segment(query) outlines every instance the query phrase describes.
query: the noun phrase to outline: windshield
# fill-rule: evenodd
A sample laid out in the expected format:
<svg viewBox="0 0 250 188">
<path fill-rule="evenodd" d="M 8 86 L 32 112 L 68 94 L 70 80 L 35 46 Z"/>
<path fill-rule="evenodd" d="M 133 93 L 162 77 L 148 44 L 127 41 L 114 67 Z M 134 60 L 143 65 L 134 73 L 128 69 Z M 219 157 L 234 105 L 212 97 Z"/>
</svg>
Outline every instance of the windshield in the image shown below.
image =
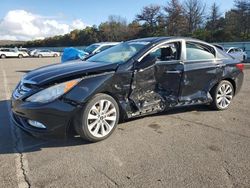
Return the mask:
<svg viewBox="0 0 250 188">
<path fill-rule="evenodd" d="M 84 49 L 84 51 L 88 53 L 88 54 L 92 54 L 94 50 L 98 48 L 100 45 L 94 44 L 91 45 Z"/>
<path fill-rule="evenodd" d="M 97 62 L 112 63 L 123 63 L 130 59 L 144 47 L 148 44 L 150 43 L 148 42 L 144 42 L 128 41 L 130 42 L 125 42 L 113 47 L 106 50 L 100 53 L 89 58 L 87 61 Z"/>
</svg>

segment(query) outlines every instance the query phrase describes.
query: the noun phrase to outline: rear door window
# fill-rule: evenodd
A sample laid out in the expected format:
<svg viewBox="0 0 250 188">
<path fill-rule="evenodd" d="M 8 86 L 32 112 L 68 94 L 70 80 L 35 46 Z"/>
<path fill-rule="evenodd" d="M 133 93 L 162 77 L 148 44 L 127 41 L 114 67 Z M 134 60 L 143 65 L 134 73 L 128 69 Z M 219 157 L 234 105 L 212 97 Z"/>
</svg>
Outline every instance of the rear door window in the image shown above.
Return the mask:
<svg viewBox="0 0 250 188">
<path fill-rule="evenodd" d="M 214 59 L 215 57 L 215 52 L 214 48 L 211 47 L 206 45 L 194 42 L 187 42 L 186 45 L 186 50 L 187 60 L 191 61 L 195 60 L 207 60 Z"/>
</svg>

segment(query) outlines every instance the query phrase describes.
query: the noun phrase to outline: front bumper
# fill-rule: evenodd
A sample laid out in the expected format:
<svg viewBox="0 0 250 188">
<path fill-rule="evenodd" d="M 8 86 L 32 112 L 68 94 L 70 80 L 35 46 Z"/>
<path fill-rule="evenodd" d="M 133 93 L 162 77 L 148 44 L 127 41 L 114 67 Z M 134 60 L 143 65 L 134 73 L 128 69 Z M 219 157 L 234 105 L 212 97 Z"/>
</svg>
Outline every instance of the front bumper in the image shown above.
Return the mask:
<svg viewBox="0 0 250 188">
<path fill-rule="evenodd" d="M 66 138 L 70 124 L 74 116 L 80 108 L 76 106 L 60 100 L 56 100 L 52 102 L 47 104 L 43 104 L 27 102 L 20 100 L 16 100 L 12 98 L 11 105 L 12 112 L 11 117 L 12 121 L 19 127 L 23 130 L 35 136 L 40 137 L 51 137 Z M 27 120 L 33 120 L 41 123 L 47 127 L 44 129 L 35 127 L 29 124 Z"/>
</svg>

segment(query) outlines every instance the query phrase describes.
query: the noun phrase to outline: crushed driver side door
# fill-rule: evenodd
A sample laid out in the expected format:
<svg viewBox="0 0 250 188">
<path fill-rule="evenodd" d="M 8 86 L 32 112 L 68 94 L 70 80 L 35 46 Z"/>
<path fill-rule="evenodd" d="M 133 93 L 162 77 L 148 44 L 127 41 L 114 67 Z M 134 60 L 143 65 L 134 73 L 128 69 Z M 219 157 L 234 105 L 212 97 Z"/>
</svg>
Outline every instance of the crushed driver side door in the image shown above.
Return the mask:
<svg viewBox="0 0 250 188">
<path fill-rule="evenodd" d="M 181 59 L 181 51 L 182 41 L 176 41 L 164 43 L 155 47 L 145 54 L 141 60 L 139 59 L 135 66 L 134 75 L 132 83 L 132 91 L 129 98 L 135 103 L 133 104 L 137 107 L 139 114 L 148 113 L 156 111 L 163 111 L 168 107 L 178 103 L 179 93 L 183 70 L 183 65 Z"/>
</svg>

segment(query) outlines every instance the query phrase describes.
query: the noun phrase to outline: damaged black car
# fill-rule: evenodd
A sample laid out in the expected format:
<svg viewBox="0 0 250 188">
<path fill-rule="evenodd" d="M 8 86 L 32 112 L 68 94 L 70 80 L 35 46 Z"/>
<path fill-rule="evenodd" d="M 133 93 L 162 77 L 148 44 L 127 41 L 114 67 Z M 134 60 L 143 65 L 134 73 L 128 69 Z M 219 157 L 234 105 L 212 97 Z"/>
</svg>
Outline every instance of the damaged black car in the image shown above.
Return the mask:
<svg viewBox="0 0 250 188">
<path fill-rule="evenodd" d="M 79 60 L 64 64 L 59 64 L 43 67 L 30 72 L 24 76 L 14 91 L 12 97 L 12 118 L 17 126 L 34 135 L 65 135 L 73 128 L 84 139 L 93 142 L 103 140 L 112 134 L 120 120 L 161 112 L 171 108 L 190 105 L 205 104 L 217 110 L 224 110 L 229 107 L 234 97 L 239 91 L 242 85 L 244 65 L 238 60 L 226 54 L 212 45 L 197 39 L 172 37 L 158 37 L 133 40 L 125 42 L 91 57 L 84 61 Z"/>
</svg>

